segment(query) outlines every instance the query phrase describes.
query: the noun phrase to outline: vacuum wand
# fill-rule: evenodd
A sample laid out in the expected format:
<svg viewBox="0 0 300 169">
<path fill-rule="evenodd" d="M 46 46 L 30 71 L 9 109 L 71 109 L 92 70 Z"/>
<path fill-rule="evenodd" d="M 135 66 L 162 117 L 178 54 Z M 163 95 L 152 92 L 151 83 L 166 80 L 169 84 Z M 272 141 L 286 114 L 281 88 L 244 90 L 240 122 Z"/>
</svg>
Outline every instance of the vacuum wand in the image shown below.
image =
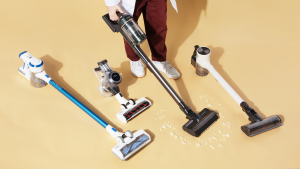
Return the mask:
<svg viewBox="0 0 300 169">
<path fill-rule="evenodd" d="M 216 112 L 205 109 L 198 114 L 192 111 L 182 100 L 171 86 L 161 74 L 147 56 L 142 50 L 139 45 L 146 39 L 146 35 L 143 32 L 134 21 L 130 15 L 126 14 L 121 16 L 118 22 L 111 21 L 108 14 L 107 14 L 102 17 L 103 19 L 111 29 L 114 32 L 120 32 L 136 53 L 142 60 L 146 65 L 149 70 L 151 71 L 161 84 L 167 91 L 177 104 L 189 120 L 184 126 L 183 124 L 183 129 L 190 134 L 197 137 L 201 135 L 207 128 L 219 118 Z"/>
<path fill-rule="evenodd" d="M 254 136 L 261 133 L 272 129 L 281 126 L 282 124 L 281 120 L 279 116 L 272 116 L 268 118 L 264 119 L 261 118 L 254 109 L 249 106 L 234 90 L 222 77 L 214 68 L 211 64 L 210 61 L 210 54 L 211 52 L 209 48 L 205 47 L 200 47 L 196 45 L 191 59 L 191 63 L 196 69 L 196 74 L 200 76 L 207 76 L 209 71 L 214 77 L 221 85 L 231 96 L 240 106 L 244 112 L 248 115 L 249 119 L 252 123 L 241 127 L 242 131 L 248 136 Z"/>
</svg>

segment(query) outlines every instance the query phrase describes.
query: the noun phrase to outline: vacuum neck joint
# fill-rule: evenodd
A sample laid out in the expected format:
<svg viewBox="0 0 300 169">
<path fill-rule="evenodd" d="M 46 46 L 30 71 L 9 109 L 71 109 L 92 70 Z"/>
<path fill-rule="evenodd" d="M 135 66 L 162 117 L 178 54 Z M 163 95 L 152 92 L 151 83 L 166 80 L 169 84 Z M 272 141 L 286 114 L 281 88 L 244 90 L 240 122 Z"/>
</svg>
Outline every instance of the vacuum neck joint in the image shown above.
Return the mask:
<svg viewBox="0 0 300 169">
<path fill-rule="evenodd" d="M 245 113 L 249 116 L 249 119 L 252 123 L 261 121 L 263 120 L 257 113 L 254 109 L 249 106 L 246 102 L 242 102 L 240 105 Z"/>
<path fill-rule="evenodd" d="M 179 104 L 180 108 L 186 116 L 186 118 L 190 120 L 197 119 L 201 119 L 204 118 L 200 115 L 192 111 L 190 107 L 187 106 L 184 102 L 180 102 Z"/>
</svg>

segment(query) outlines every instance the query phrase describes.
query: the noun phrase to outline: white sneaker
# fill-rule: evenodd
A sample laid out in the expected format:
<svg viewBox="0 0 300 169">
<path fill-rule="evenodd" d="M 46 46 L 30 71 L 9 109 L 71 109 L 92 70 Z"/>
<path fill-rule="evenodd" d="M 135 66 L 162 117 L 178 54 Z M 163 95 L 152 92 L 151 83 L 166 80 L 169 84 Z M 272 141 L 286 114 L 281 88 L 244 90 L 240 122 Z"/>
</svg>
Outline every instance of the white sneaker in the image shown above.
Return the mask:
<svg viewBox="0 0 300 169">
<path fill-rule="evenodd" d="M 172 79 L 176 79 L 180 78 L 181 75 L 180 74 L 168 61 L 161 61 L 163 62 L 157 61 L 152 61 L 154 65 L 155 65 L 158 70 L 166 74 L 167 77 Z"/>
<path fill-rule="evenodd" d="M 130 60 L 131 73 L 135 76 L 138 77 L 143 77 L 145 76 L 145 72 L 144 67 L 145 67 L 143 63 L 142 64 L 141 59 L 137 60 L 139 61 L 132 61 Z"/>
</svg>

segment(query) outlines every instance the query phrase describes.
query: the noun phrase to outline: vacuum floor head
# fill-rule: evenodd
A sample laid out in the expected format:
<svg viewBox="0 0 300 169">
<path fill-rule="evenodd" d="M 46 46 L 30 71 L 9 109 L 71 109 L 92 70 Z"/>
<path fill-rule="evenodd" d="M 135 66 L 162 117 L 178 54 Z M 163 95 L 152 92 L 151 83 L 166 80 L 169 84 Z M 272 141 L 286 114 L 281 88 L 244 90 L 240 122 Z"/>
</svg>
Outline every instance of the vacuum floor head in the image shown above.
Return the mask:
<svg viewBox="0 0 300 169">
<path fill-rule="evenodd" d="M 247 136 L 251 137 L 267 131 L 278 127 L 282 126 L 282 122 L 279 116 L 275 115 L 276 116 L 273 116 L 266 118 L 261 121 L 255 122 L 248 125 L 245 125 L 241 127 L 241 129 Z"/>
<path fill-rule="evenodd" d="M 218 117 L 217 113 L 206 108 L 204 108 L 199 114 L 193 113 L 195 112 L 190 113 L 192 117 L 188 119 L 191 119 L 184 125 L 182 126 L 183 130 L 196 137 L 198 137 L 207 129 L 216 121 L 217 121 L 219 117 Z"/>
<path fill-rule="evenodd" d="M 249 117 L 249 119 L 252 123 L 248 125 L 242 126 L 241 129 L 247 136 L 251 137 L 267 131 L 278 127 L 282 126 L 282 122 L 280 117 L 276 115 L 263 119 L 256 113 L 254 109 L 249 106 L 246 102 L 242 102 L 241 105 L 241 106 L 243 110 Z"/>
<path fill-rule="evenodd" d="M 123 122 L 126 123 L 138 115 L 151 106 L 151 102 L 147 99 L 144 97 L 135 101 L 131 99 L 127 102 L 129 104 L 123 105 L 122 103 L 121 107 L 123 109 L 117 114 L 117 118 Z"/>
<path fill-rule="evenodd" d="M 128 136 L 125 135 L 126 133 L 122 135 L 122 140 L 124 141 L 119 141 L 118 145 L 116 145 L 113 149 L 112 147 L 112 152 L 121 160 L 123 161 L 127 159 L 144 147 L 151 141 L 151 139 L 150 135 L 143 130 L 138 130 L 130 136 L 126 135 Z"/>
</svg>

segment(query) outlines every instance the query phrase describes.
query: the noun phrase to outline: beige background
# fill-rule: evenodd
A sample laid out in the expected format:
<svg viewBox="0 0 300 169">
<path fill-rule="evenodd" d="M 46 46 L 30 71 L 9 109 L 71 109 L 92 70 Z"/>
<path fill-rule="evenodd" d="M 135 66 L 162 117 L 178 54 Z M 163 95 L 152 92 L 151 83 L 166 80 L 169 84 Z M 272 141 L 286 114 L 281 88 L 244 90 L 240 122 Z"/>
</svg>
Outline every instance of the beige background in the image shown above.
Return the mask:
<svg viewBox="0 0 300 169">
<path fill-rule="evenodd" d="M 178 0 L 178 15 L 168 1 L 168 29 L 167 42 L 168 52 L 167 59 L 182 73 L 182 77 L 176 81 L 168 79 L 169 82 L 188 105 L 197 112 L 208 106 L 205 99 L 200 99 L 200 95 L 206 95 L 215 110 L 221 111 L 225 115 L 199 138 L 208 140 L 215 132 L 218 138 L 223 137 L 217 132 L 221 129 L 232 136 L 225 142 L 216 141 L 208 143 L 215 146 L 215 150 L 184 132 L 181 127 L 187 120 L 176 104 L 151 73 L 147 69 L 145 78 L 135 78 L 130 72 L 128 59 L 126 58 L 121 35 L 112 33 L 100 16 L 108 12 L 102 0 L 83 1 L 79 0 L 12 0 L 8 1 L 0 0 L 0 7 L 0 169 L 75 169 L 126 168 L 134 169 L 151 168 L 300 168 L 299 156 L 300 148 L 299 130 L 300 126 L 299 99 L 299 77 L 300 13 L 299 9 L 300 1 L 296 0 L 283 1 L 279 0 L 248 0 L 244 1 L 232 0 L 221 1 L 209 0 Z M 122 162 L 111 153 L 111 148 L 116 145 L 115 140 L 97 123 L 50 85 L 40 89 L 33 88 L 27 80 L 17 73 L 17 68 L 23 64 L 17 55 L 25 49 L 36 57 L 44 60 L 47 73 L 57 82 L 101 117 L 121 131 L 144 129 L 151 134 L 153 141 L 130 160 Z M 251 138 L 247 137 L 240 129 L 240 126 L 250 123 L 241 109 L 211 75 L 203 78 L 197 76 L 194 69 L 190 64 L 190 58 L 193 51 L 193 45 L 209 46 L 212 51 L 211 62 L 216 69 L 237 92 L 247 102 L 263 116 L 280 115 L 284 117 L 284 126 Z M 103 98 L 97 90 L 98 82 L 92 70 L 97 66 L 97 62 L 106 58 L 112 67 L 124 76 L 120 88 L 125 97 L 137 99 L 143 97 L 149 98 L 154 103 L 152 107 L 126 125 L 119 121 L 115 116 L 120 110 L 119 104 L 115 98 Z M 175 139 L 170 136 L 171 131 L 191 141 L 191 145 L 182 145 L 179 138 Z M 161 126 L 169 120 L 176 129 L 167 129 L 160 131 Z M 150 51 L 146 42 L 141 46 L 150 57 Z M 225 122 L 231 122 L 231 129 L 221 124 Z M 196 143 L 202 143 L 201 147 L 195 147 Z M 163 120 L 154 120 L 164 115 Z M 158 114 L 162 108 L 166 110 Z M 140 24 L 143 29 L 142 19 Z M 223 144 L 222 148 L 217 146 Z"/>
</svg>

